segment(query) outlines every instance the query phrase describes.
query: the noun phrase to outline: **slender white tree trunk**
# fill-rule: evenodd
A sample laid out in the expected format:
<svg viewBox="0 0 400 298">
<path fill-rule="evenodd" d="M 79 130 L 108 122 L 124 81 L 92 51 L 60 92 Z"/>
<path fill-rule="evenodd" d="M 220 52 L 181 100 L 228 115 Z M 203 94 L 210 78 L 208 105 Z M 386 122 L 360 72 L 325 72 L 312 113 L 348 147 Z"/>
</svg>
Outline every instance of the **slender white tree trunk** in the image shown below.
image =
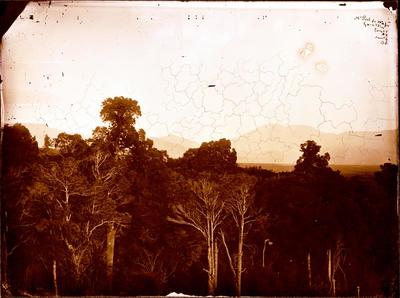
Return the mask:
<svg viewBox="0 0 400 298">
<path fill-rule="evenodd" d="M 215 270 L 214 287 L 214 292 L 217 287 L 218 277 L 218 247 L 216 241 L 214 244 L 214 266 Z"/>
<path fill-rule="evenodd" d="M 329 291 L 331 294 L 334 290 L 333 287 L 334 287 L 333 283 L 332 272 L 332 256 L 331 249 L 329 249 L 327 250 L 328 262 L 328 280 L 330 285 L 330 289 Z"/>
<path fill-rule="evenodd" d="M 1 290 L 2 292 L 4 289 L 5 295 L 10 295 L 9 291 L 8 274 L 7 276 L 8 265 L 7 267 L 8 259 L 8 254 L 6 236 L 6 224 L 5 226 L 1 228 L 5 230 L 3 231 L 2 229 L 1 242 Z"/>
<path fill-rule="evenodd" d="M 332 275 L 331 277 L 332 270 L 331 255 L 331 249 L 328 249 L 327 253 L 328 259 L 328 279 L 330 283 L 331 281 Z"/>
<path fill-rule="evenodd" d="M 57 264 L 56 260 L 53 260 L 53 281 L 55 294 L 53 295 L 58 296 L 58 289 L 57 272 Z"/>
<path fill-rule="evenodd" d="M 208 246 L 208 250 L 207 254 L 208 258 L 208 294 L 211 295 L 213 294 L 213 266 L 212 261 L 213 263 L 211 241 L 209 241 Z"/>
<path fill-rule="evenodd" d="M 111 290 L 112 288 L 113 274 L 114 254 L 115 241 L 116 231 L 114 224 L 110 224 L 108 228 L 107 239 L 106 259 L 107 269 L 107 284 L 108 290 Z"/>
<path fill-rule="evenodd" d="M 265 252 L 266 248 L 267 240 L 264 240 L 264 244 L 262 254 L 262 266 L 264 269 L 265 265 Z"/>
<path fill-rule="evenodd" d="M 334 277 L 332 281 L 333 291 L 333 295 L 335 298 L 336 294 L 336 282 Z"/>
<path fill-rule="evenodd" d="M 213 230 L 214 228 L 212 222 L 209 222 L 208 225 L 209 236 L 207 240 L 208 248 L 208 254 L 207 252 L 208 260 L 208 294 L 210 295 L 214 295 L 217 287 L 218 261 L 218 250 L 217 243 L 215 240 L 215 236 Z"/>
<path fill-rule="evenodd" d="M 243 251 L 244 235 L 244 224 L 245 226 L 244 220 L 244 216 L 241 216 L 240 222 L 239 233 L 238 252 L 237 260 L 236 279 L 236 294 L 237 296 L 241 296 L 241 284 L 242 266 Z"/>
</svg>

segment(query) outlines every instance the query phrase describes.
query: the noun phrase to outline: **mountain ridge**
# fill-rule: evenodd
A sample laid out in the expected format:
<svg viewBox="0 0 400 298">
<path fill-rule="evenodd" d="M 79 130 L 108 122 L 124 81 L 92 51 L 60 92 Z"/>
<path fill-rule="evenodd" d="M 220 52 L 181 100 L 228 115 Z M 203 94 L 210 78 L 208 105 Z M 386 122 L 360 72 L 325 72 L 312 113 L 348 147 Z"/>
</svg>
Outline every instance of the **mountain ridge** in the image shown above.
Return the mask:
<svg viewBox="0 0 400 298">
<path fill-rule="evenodd" d="M 231 140 L 232 146 L 237 151 L 238 163 L 261 163 L 294 164 L 300 155 L 300 145 L 307 140 L 315 140 L 321 147 L 321 153 L 328 152 L 331 157 L 330 164 L 360 164 L 364 165 L 381 164 L 388 161 L 397 162 L 398 158 L 397 146 L 398 140 L 398 129 L 369 131 L 348 131 L 336 134 L 329 132 L 320 131 L 313 127 L 302 125 L 294 125 L 268 124 L 257 128 Z M 190 148 L 197 148 L 201 144 L 186 138 L 174 135 L 159 137 L 148 137 L 154 141 L 154 147 L 160 150 L 166 150 L 170 157 L 176 158 L 180 157 Z M 63 131 L 37 123 L 21 123 L 27 127 L 38 142 L 39 146 L 43 146 L 43 139 L 46 134 L 53 138 Z"/>
<path fill-rule="evenodd" d="M 330 163 L 335 164 L 381 164 L 387 161 L 397 161 L 398 157 L 397 148 L 398 130 L 366 131 L 350 131 L 342 132 L 337 134 L 333 133 L 320 131 L 312 127 L 296 125 L 290 126 L 286 126 L 275 124 L 260 127 L 252 131 L 242 135 L 232 140 L 232 146 L 238 151 L 238 162 L 250 163 L 254 162 L 261 163 L 280 163 L 294 164 L 301 153 L 299 150 L 301 144 L 308 140 L 315 140 L 321 147 L 321 153 L 328 152 L 331 157 Z"/>
</svg>

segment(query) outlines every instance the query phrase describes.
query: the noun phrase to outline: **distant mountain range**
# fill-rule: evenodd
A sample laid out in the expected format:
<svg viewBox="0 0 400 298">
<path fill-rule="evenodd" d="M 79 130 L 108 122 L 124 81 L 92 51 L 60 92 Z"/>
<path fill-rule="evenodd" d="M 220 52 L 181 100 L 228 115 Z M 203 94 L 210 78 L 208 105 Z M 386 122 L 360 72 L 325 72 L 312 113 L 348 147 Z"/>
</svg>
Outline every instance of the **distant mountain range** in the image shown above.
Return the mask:
<svg viewBox="0 0 400 298">
<path fill-rule="evenodd" d="M 299 150 L 301 144 L 308 140 L 315 140 L 321 147 L 321 153 L 329 152 L 331 158 L 330 163 L 335 164 L 368 165 L 381 164 L 388 161 L 397 162 L 397 158 L 398 130 L 370 131 L 363 131 L 345 132 L 338 134 L 323 132 L 308 126 L 292 125 L 294 126 L 270 125 L 266 125 L 232 140 L 232 146 L 238 151 L 238 162 L 247 163 L 267 163 L 294 164 L 301 154 Z"/>
<path fill-rule="evenodd" d="M 185 138 L 173 135 L 167 135 L 169 136 L 161 137 L 149 137 L 153 140 L 154 144 L 154 148 L 155 147 L 160 150 L 165 150 L 167 151 L 169 156 L 175 158 L 181 157 L 189 148 L 196 148 L 200 146 L 201 145 L 193 141 L 186 139 Z"/>
<path fill-rule="evenodd" d="M 331 159 L 330 164 L 375 165 L 390 161 L 396 164 L 397 158 L 398 130 L 370 131 L 363 131 L 345 132 L 338 134 L 323 132 L 311 127 L 298 125 L 288 126 L 277 125 L 268 125 L 258 128 L 232 140 L 232 147 L 236 149 L 239 163 L 263 163 L 294 164 L 300 155 L 300 144 L 308 140 L 313 140 L 322 146 L 321 153 L 329 152 Z M 170 135 L 163 137 L 150 137 L 154 142 L 154 146 L 161 150 L 167 150 L 170 157 L 176 158 L 182 156 L 184 152 L 190 148 L 198 148 L 200 144 L 178 136 Z M 45 134 L 52 138 L 56 137 L 61 131 L 41 124 L 26 123 L 25 125 L 36 139 L 41 147 Z"/>
</svg>

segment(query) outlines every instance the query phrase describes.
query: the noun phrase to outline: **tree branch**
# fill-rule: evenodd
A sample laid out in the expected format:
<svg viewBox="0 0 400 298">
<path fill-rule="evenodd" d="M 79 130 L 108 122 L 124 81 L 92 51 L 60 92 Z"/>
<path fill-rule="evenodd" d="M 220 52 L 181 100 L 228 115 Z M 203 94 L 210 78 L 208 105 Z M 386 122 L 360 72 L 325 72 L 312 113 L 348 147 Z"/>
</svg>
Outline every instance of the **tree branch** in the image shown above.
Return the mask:
<svg viewBox="0 0 400 298">
<path fill-rule="evenodd" d="M 236 273 L 232 259 L 230 254 L 229 249 L 227 245 L 225 239 L 224 234 L 221 230 L 220 234 L 222 239 L 222 241 L 226 251 L 229 262 L 230 267 L 233 274 L 236 279 Z"/>
<path fill-rule="evenodd" d="M 92 228 L 90 230 L 88 234 L 88 238 L 90 238 L 94 231 L 98 228 L 104 225 L 105 224 L 111 223 L 114 221 L 102 221 L 102 222 L 96 225 Z"/>
<path fill-rule="evenodd" d="M 206 239 L 208 234 L 199 227 L 194 224 L 181 219 L 177 219 L 167 216 L 167 220 L 171 222 L 183 225 L 187 225 L 192 227 L 199 231 Z"/>
</svg>

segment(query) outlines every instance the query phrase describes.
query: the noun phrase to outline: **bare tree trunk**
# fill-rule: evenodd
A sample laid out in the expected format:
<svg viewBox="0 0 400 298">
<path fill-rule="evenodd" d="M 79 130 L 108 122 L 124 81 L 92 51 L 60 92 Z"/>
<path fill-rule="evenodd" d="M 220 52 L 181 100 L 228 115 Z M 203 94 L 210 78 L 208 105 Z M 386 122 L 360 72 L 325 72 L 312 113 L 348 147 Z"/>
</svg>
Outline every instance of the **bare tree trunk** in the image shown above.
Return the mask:
<svg viewBox="0 0 400 298">
<path fill-rule="evenodd" d="M 222 232 L 220 232 L 222 240 L 222 242 L 225 248 L 229 263 L 232 273 L 234 277 L 234 281 L 235 287 L 236 289 L 237 281 L 236 272 L 233 261 L 230 254 L 229 249 L 226 243 L 224 233 Z"/>
<path fill-rule="evenodd" d="M 2 229 L 1 234 L 1 295 L 10 295 L 9 288 L 7 270 L 8 270 L 7 266 L 8 260 L 8 254 L 6 236 L 6 224 L 0 228 Z"/>
<path fill-rule="evenodd" d="M 214 244 L 215 248 L 214 246 L 214 264 L 215 272 L 215 276 L 214 280 L 215 288 L 216 290 L 218 279 L 218 247 L 216 241 Z"/>
<path fill-rule="evenodd" d="M 208 294 L 211 295 L 213 294 L 213 247 L 213 241 L 211 235 L 211 225 L 209 220 L 207 217 L 207 235 L 209 235 L 207 239 L 207 247 L 208 267 Z"/>
<path fill-rule="evenodd" d="M 264 269 L 265 265 L 265 253 L 267 241 L 267 238 L 266 240 L 265 238 L 264 243 L 262 254 L 262 266 Z"/>
<path fill-rule="evenodd" d="M 113 273 L 114 253 L 116 230 L 114 224 L 110 224 L 108 228 L 107 239 L 107 248 L 106 252 L 107 268 L 107 284 L 108 290 L 112 290 Z"/>
<path fill-rule="evenodd" d="M 208 240 L 208 271 L 207 269 L 208 275 L 208 294 L 213 296 L 217 287 L 217 281 L 218 275 L 217 277 L 218 261 L 218 249 L 217 244 L 214 238 L 214 233 L 210 232 L 210 236 Z M 211 232 L 213 228 L 213 227 L 211 223 L 210 224 L 210 230 Z"/>
<path fill-rule="evenodd" d="M 57 273 L 57 264 L 56 260 L 53 260 L 53 281 L 55 293 L 55 296 L 58 296 L 58 290 Z"/>
<path fill-rule="evenodd" d="M 331 293 L 335 290 L 333 289 L 332 276 L 332 256 L 331 249 L 329 249 L 327 250 L 328 262 L 328 279 L 330 287 L 329 292 L 330 293 Z"/>
<path fill-rule="evenodd" d="M 328 260 L 328 279 L 330 283 L 331 281 L 332 266 L 331 257 L 331 249 L 329 249 L 327 250 Z"/>
<path fill-rule="evenodd" d="M 210 245 L 208 255 L 209 268 L 208 271 L 208 294 L 210 295 L 214 295 L 216 286 L 216 279 L 215 262 L 215 258 L 214 253 L 215 255 L 215 249 L 214 245 Z"/>
<path fill-rule="evenodd" d="M 242 266 L 243 249 L 244 235 L 244 217 L 242 216 L 240 220 L 239 235 L 237 264 L 236 283 L 236 295 L 239 296 L 241 295 L 241 284 Z"/>
<path fill-rule="evenodd" d="M 332 281 L 333 289 L 333 295 L 335 298 L 336 294 L 336 282 L 334 277 Z"/>
<path fill-rule="evenodd" d="M 310 252 L 308 252 L 307 259 L 308 276 L 308 281 L 309 287 L 311 290 L 312 286 L 312 279 L 311 262 L 311 256 Z"/>
<path fill-rule="evenodd" d="M 211 241 L 209 241 L 208 246 L 208 254 L 207 252 L 208 260 L 208 271 L 207 269 L 208 277 L 208 294 L 211 295 L 213 294 L 213 261 L 212 252 Z"/>
</svg>

